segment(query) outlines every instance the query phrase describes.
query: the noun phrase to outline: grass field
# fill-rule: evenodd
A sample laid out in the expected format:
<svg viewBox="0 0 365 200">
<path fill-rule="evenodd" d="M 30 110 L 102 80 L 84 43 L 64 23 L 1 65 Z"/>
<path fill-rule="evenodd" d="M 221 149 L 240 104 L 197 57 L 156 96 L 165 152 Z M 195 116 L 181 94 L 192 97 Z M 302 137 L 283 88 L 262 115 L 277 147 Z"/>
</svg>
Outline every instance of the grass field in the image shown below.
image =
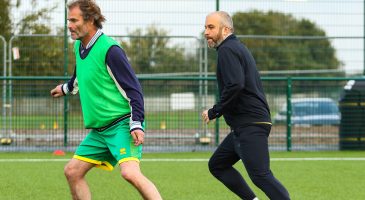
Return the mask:
<svg viewBox="0 0 365 200">
<path fill-rule="evenodd" d="M 271 167 L 275 175 L 288 189 L 293 200 L 342 200 L 346 199 L 357 200 L 365 200 L 365 152 L 359 151 L 355 152 L 271 152 Z M 157 186 L 165 200 L 234 200 L 238 198 L 230 192 L 220 183 L 211 176 L 207 168 L 207 160 L 211 153 L 193 152 L 195 153 L 146 153 L 141 164 L 142 170 Z M 72 154 L 68 153 L 64 156 L 54 156 L 50 153 L 0 153 L 0 200 L 32 199 L 37 200 L 59 200 L 70 199 L 68 186 L 63 175 L 63 167 Z M 94 168 L 87 176 L 94 200 L 116 199 L 131 200 L 140 199 L 138 193 L 125 181 L 120 178 L 119 169 L 109 172 Z M 256 188 L 248 178 L 242 164 L 238 163 L 235 167 L 240 170 L 261 200 L 268 199 L 260 190 Z"/>
</svg>

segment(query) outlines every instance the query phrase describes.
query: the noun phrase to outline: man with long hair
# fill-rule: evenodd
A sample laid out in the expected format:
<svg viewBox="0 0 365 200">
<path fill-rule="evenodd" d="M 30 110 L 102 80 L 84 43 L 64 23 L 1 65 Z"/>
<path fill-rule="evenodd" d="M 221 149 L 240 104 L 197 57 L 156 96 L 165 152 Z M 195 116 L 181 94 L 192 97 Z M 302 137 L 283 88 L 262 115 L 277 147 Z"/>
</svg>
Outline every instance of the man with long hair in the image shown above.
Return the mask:
<svg viewBox="0 0 365 200">
<path fill-rule="evenodd" d="M 94 167 L 108 170 L 112 170 L 115 165 L 119 164 L 122 177 L 134 186 L 145 200 L 158 200 L 162 199 L 154 184 L 142 174 L 139 164 L 142 152 L 142 145 L 144 141 L 144 104 L 141 86 L 131 67 L 123 50 L 116 41 L 102 33 L 102 24 L 105 20 L 98 5 L 93 0 L 76 0 L 68 3 L 68 28 L 71 34 L 71 38 L 75 41 L 74 50 L 76 58 L 76 64 L 73 76 L 67 83 L 56 86 L 51 92 L 52 97 L 58 97 L 79 92 L 85 127 L 91 130 L 78 147 L 73 157 L 65 167 L 64 172 L 71 190 L 72 198 L 86 200 L 91 199 L 91 193 L 84 176 Z"/>
</svg>

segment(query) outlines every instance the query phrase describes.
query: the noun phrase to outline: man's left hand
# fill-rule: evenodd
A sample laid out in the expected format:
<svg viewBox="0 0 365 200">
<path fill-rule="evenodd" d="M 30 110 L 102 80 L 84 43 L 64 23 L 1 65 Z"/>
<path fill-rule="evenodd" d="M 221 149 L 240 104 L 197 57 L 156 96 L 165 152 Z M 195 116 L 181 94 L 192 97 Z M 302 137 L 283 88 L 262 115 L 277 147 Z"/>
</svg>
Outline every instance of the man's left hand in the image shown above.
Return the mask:
<svg viewBox="0 0 365 200">
<path fill-rule="evenodd" d="M 134 141 L 134 145 L 137 146 L 144 143 L 144 132 L 142 130 L 138 129 L 134 130 L 131 133 L 132 136 Z"/>
</svg>

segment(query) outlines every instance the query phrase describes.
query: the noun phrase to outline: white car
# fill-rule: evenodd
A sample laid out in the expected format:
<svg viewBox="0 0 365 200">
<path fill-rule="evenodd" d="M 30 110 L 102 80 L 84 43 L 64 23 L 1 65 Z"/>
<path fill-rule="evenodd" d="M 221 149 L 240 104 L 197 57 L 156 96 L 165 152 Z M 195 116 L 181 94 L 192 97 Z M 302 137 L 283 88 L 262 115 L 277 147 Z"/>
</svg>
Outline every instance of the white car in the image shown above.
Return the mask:
<svg viewBox="0 0 365 200">
<path fill-rule="evenodd" d="M 292 106 L 291 124 L 296 125 L 340 125 L 341 115 L 339 111 L 337 103 L 333 100 L 329 98 L 293 98 L 291 104 L 292 102 L 291 108 Z M 287 114 L 287 105 L 285 104 L 279 112 L 275 115 L 274 119 L 274 123 L 278 124 L 286 124 L 287 122 L 286 118 Z"/>
</svg>

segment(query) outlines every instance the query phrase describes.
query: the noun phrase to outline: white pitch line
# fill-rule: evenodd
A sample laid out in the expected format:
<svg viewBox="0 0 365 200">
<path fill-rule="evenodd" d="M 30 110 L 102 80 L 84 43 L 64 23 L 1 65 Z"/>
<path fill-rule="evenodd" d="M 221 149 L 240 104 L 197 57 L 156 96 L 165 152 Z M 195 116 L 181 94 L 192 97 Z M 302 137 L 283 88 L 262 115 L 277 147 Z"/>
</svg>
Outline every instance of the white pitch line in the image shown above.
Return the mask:
<svg viewBox="0 0 365 200">
<path fill-rule="evenodd" d="M 272 158 L 269 160 L 274 161 L 365 161 L 365 158 L 363 157 L 313 157 L 311 158 Z"/>
<path fill-rule="evenodd" d="M 69 160 L 71 159 L 0 159 L 0 162 L 64 162 Z"/>
<path fill-rule="evenodd" d="M 194 158 L 188 159 L 190 158 L 182 159 L 166 158 L 162 158 L 158 159 L 158 158 L 156 159 L 142 159 L 142 163 L 143 161 L 152 162 L 208 162 L 209 159 L 198 158 Z"/>
<path fill-rule="evenodd" d="M 365 161 L 365 157 L 342 157 L 344 158 L 338 157 L 313 157 L 311 158 L 272 158 L 269 160 L 274 161 Z M 189 159 L 189 158 L 184 159 L 168 158 L 161 158 L 151 159 L 145 158 L 147 159 L 142 159 L 143 162 L 208 162 L 208 159 L 200 158 L 193 158 Z M 24 159 L 18 158 L 20 159 L 0 159 L 0 162 L 65 162 L 71 160 L 69 159 Z"/>
</svg>

